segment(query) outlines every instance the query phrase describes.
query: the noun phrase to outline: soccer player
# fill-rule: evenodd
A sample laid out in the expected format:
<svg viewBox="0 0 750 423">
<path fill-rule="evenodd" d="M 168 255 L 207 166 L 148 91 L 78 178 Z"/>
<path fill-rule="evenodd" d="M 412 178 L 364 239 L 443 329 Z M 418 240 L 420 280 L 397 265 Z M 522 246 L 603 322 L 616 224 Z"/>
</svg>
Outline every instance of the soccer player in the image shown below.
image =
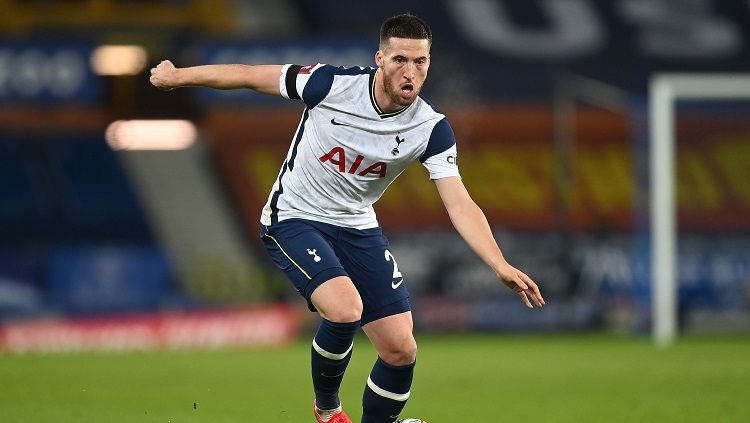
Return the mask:
<svg viewBox="0 0 750 423">
<path fill-rule="evenodd" d="M 285 272 L 312 311 L 317 311 L 323 319 L 312 342 L 311 363 L 315 399 L 312 410 L 319 423 L 351 423 L 338 398 L 339 388 L 352 353 L 353 338 L 361 326 L 379 354 L 364 388 L 362 423 L 422 422 L 418 419 L 397 420 L 410 394 L 417 352 L 407 286 L 374 214 L 373 205 L 401 172 L 416 159 L 426 167 L 456 230 L 505 285 L 514 290 L 527 307 L 542 307 L 545 302 L 536 283 L 505 260 L 482 211 L 469 196 L 458 173 L 455 136 L 446 118 L 419 96 L 429 70 L 432 33 L 424 21 L 409 14 L 391 17 L 381 25 L 379 49 L 374 57 L 377 68 L 344 68 L 323 64 L 301 65 L 211 65 L 177 68 L 168 60 L 151 69 L 151 83 L 162 90 L 186 86 L 201 86 L 223 89 L 247 88 L 263 93 L 303 101 L 305 108 L 289 150 L 261 215 L 260 237 L 276 265 Z"/>
</svg>

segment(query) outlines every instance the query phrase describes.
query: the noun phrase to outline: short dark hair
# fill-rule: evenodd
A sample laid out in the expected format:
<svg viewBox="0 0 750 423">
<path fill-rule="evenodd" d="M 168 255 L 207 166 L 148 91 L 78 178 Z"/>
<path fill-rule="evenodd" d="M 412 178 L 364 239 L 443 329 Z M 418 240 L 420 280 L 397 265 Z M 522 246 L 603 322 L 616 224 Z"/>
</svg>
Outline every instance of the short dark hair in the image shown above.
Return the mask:
<svg viewBox="0 0 750 423">
<path fill-rule="evenodd" d="M 425 21 L 413 15 L 407 13 L 391 17 L 384 21 L 380 30 L 380 45 L 381 49 L 388 42 L 389 38 L 424 39 L 428 39 L 428 46 L 432 45 L 432 33 Z"/>
</svg>

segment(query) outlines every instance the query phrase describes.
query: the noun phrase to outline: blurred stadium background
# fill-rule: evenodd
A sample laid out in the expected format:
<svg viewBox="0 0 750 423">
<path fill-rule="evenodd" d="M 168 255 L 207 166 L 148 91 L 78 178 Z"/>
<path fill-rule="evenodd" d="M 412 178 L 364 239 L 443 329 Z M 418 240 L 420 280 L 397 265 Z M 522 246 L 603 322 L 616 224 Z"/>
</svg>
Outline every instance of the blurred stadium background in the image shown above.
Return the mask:
<svg viewBox="0 0 750 423">
<path fill-rule="evenodd" d="M 477 344 L 472 332 L 505 334 L 594 332 L 617 344 L 604 355 L 641 345 L 638 354 L 652 354 L 645 342 L 652 326 L 649 173 L 649 82 L 658 73 L 750 73 L 750 3 L 738 0 L 505 0 L 344 2 L 329 0 L 0 0 L 0 380 L 29 381 L 23 367 L 44 368 L 37 353 L 272 347 L 281 355 L 304 348 L 313 319 L 289 284 L 271 264 L 257 239 L 259 214 L 299 119 L 301 105 L 248 92 L 186 88 L 163 94 L 149 85 L 148 70 L 164 58 L 182 66 L 210 63 L 322 63 L 371 66 L 381 20 L 406 10 L 425 18 L 434 31 L 431 73 L 423 93 L 450 118 L 459 142 L 462 175 L 471 193 L 486 213 L 507 256 L 542 285 L 547 304 L 543 311 L 528 312 L 511 292 L 503 287 L 457 237 L 423 168 L 414 164 L 375 207 L 411 290 L 418 333 Z M 748 351 L 750 307 L 750 99 L 682 101 L 676 107 L 676 202 L 678 222 L 678 327 L 686 336 L 729 334 L 739 344 L 721 351 Z M 702 421 L 678 414 L 649 414 L 648 406 L 640 421 Z M 553 341 L 595 349 L 600 338 L 562 338 L 554 334 Z M 601 421 L 590 414 L 570 412 L 541 421 Z M 0 421 L 12 404 L 1 402 L 19 393 L 8 383 L 0 387 Z M 748 361 L 731 361 L 735 374 L 750 380 Z M 250 410 L 233 410 L 210 421 L 237 421 Z M 748 421 L 747 407 L 715 421 Z M 7 421 L 17 421 L 31 405 L 21 402 Z M 535 337 L 527 349 L 549 345 Z M 118 416 L 103 414 L 99 420 L 116 421 Z M 417 410 L 436 411 L 428 401 Z M 500 421 L 477 414 L 480 422 Z M 521 409 L 511 416 L 528 417 Z M 698 355 L 716 353 L 708 347 Z"/>
</svg>

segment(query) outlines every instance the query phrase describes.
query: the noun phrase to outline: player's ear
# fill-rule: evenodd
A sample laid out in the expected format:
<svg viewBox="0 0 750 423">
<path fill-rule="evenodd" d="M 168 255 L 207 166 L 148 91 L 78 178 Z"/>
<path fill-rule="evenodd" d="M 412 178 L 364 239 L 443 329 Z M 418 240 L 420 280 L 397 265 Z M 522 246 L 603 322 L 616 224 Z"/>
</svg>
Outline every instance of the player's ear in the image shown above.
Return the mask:
<svg viewBox="0 0 750 423">
<path fill-rule="evenodd" d="M 375 57 L 375 62 L 377 66 L 378 67 L 382 67 L 384 64 L 384 56 L 381 50 L 378 50 L 375 54 L 374 59 Z"/>
</svg>

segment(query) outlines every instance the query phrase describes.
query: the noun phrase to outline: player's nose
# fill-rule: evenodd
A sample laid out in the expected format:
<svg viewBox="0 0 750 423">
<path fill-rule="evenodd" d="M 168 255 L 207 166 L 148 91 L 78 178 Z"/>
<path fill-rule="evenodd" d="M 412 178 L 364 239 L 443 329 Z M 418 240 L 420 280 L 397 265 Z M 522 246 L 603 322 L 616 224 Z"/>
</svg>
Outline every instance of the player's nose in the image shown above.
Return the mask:
<svg viewBox="0 0 750 423">
<path fill-rule="evenodd" d="M 416 74 L 416 65 L 410 62 L 404 67 L 404 76 L 406 79 L 411 80 L 415 78 Z"/>
</svg>

